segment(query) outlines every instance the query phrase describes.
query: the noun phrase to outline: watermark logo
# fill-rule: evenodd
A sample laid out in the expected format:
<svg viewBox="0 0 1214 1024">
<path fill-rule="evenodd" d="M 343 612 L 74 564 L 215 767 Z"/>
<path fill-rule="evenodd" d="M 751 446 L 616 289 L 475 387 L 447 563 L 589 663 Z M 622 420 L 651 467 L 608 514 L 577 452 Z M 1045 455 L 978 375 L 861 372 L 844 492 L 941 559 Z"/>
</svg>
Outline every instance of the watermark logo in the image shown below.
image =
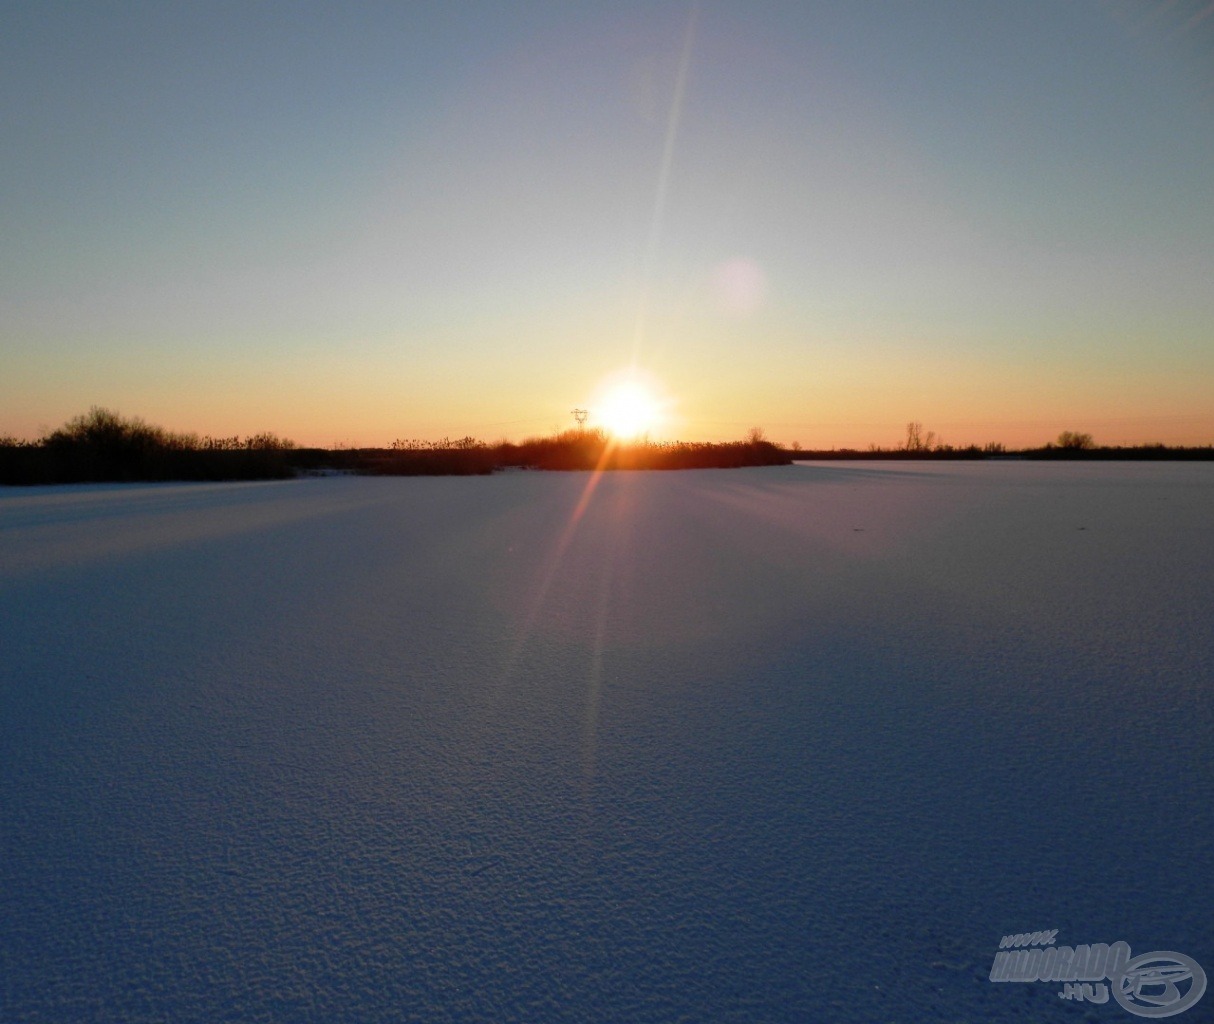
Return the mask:
<svg viewBox="0 0 1214 1024">
<path fill-rule="evenodd" d="M 989 975 L 991 982 L 1054 982 L 1063 985 L 1057 994 L 1061 999 L 1085 1003 L 1106 1003 L 1111 998 L 1130 1013 L 1144 1017 L 1169 1017 L 1183 1012 L 1201 1000 L 1206 988 L 1206 976 L 1200 965 L 1189 956 L 1172 951 L 1159 951 L 1134 956 L 1127 942 L 1056 945 L 1057 929 L 1003 936 Z"/>
<path fill-rule="evenodd" d="M 1113 996 L 1120 1005 L 1132 1013 L 1146 1017 L 1166 1017 L 1182 1012 L 1196 1003 L 1203 996 L 1206 986 L 1206 975 L 1194 959 L 1171 950 L 1140 955 L 1127 962 L 1118 984 L 1113 987 Z"/>
</svg>

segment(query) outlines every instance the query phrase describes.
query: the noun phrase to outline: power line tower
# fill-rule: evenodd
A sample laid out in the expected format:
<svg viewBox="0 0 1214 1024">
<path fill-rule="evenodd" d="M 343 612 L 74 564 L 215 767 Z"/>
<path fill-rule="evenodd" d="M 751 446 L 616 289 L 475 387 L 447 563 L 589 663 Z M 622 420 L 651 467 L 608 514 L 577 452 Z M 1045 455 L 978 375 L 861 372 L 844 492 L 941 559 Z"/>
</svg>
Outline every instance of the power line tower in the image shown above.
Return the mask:
<svg viewBox="0 0 1214 1024">
<path fill-rule="evenodd" d="M 587 410 L 579 408 L 574 408 L 571 413 L 577 425 L 579 431 L 583 430 L 588 414 Z"/>
</svg>

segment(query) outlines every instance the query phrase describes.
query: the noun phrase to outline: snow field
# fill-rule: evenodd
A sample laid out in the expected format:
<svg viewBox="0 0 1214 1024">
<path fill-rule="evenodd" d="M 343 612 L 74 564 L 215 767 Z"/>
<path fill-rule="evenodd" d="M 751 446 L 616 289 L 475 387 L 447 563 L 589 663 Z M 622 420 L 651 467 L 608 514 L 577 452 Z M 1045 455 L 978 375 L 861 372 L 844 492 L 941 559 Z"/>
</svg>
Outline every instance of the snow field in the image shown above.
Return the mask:
<svg viewBox="0 0 1214 1024">
<path fill-rule="evenodd" d="M 993 984 L 986 978 L 1002 935 L 1057 927 L 1059 944 L 1128 941 L 1135 951 L 1178 949 L 1214 971 L 1214 624 L 1214 467 L 1207 464 L 919 463 L 804 464 L 769 469 L 604 475 L 515 473 L 472 479 L 321 479 L 257 484 L 3 490 L 0 511 L 0 1021 L 1082 1021 L 1085 1012 L 1046 984 Z"/>
</svg>

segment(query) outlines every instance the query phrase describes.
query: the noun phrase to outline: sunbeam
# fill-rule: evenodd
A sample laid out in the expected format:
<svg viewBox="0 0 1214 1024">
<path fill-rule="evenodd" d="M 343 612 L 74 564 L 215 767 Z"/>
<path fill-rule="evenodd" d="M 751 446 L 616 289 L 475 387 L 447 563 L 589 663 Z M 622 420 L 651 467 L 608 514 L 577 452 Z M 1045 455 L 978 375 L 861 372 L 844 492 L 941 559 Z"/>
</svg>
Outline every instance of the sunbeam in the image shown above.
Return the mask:
<svg viewBox="0 0 1214 1024">
<path fill-rule="evenodd" d="M 653 274 L 660 244 L 675 143 L 682 114 L 686 85 L 691 59 L 699 8 L 698 0 L 691 5 L 681 53 L 675 87 L 668 115 L 666 129 L 642 271 L 642 289 L 634 336 L 632 359 L 633 366 L 638 362 L 645 342 Z"/>
</svg>

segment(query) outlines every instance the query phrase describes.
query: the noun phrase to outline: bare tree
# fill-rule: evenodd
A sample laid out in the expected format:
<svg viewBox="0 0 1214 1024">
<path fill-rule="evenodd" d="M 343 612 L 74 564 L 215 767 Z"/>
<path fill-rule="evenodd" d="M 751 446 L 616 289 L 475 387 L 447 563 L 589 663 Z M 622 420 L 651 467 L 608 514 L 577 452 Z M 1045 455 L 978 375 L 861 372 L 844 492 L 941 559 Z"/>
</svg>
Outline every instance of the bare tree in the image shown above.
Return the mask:
<svg viewBox="0 0 1214 1024">
<path fill-rule="evenodd" d="M 1056 443 L 1057 447 L 1075 450 L 1086 450 L 1094 447 L 1094 440 L 1090 433 L 1070 431 L 1064 431 L 1059 434 Z"/>
<path fill-rule="evenodd" d="M 916 452 L 929 451 L 933 449 L 936 443 L 936 436 L 934 431 L 929 431 L 924 434 L 922 424 L 917 421 L 912 421 L 907 424 L 904 450 Z"/>
</svg>

